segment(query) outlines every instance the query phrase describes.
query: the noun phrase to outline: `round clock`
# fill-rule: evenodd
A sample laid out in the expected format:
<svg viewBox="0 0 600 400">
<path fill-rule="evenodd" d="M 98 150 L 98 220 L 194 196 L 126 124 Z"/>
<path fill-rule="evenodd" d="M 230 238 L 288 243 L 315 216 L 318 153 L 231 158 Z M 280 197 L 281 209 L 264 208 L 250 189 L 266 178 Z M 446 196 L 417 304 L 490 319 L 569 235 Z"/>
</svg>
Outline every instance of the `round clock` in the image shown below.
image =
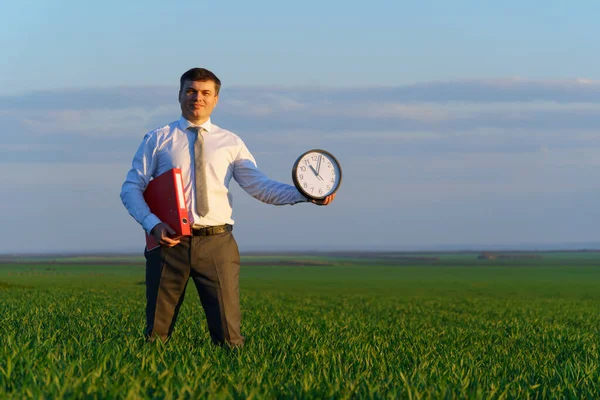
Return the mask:
<svg viewBox="0 0 600 400">
<path fill-rule="evenodd" d="M 341 184 L 342 174 L 341 166 L 335 157 L 330 153 L 324 150 L 314 149 L 306 152 L 299 157 L 293 165 L 292 174 L 293 181 L 297 189 L 305 196 L 311 199 L 322 199 L 336 192 Z"/>
</svg>

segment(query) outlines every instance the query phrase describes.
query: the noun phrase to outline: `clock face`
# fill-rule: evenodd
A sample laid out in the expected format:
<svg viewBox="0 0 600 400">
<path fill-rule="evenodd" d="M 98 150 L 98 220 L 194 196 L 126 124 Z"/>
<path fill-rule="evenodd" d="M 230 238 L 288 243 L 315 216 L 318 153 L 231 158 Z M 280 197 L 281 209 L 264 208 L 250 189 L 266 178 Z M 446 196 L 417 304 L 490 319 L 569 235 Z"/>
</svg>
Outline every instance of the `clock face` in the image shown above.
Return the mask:
<svg viewBox="0 0 600 400">
<path fill-rule="evenodd" d="M 316 149 L 308 151 L 300 156 L 296 161 L 293 167 L 292 176 L 295 185 L 300 192 L 307 197 L 314 199 L 322 199 L 329 195 L 334 193 L 339 187 L 341 183 L 342 173 L 340 165 L 336 158 L 330 153 L 326 151 Z"/>
</svg>

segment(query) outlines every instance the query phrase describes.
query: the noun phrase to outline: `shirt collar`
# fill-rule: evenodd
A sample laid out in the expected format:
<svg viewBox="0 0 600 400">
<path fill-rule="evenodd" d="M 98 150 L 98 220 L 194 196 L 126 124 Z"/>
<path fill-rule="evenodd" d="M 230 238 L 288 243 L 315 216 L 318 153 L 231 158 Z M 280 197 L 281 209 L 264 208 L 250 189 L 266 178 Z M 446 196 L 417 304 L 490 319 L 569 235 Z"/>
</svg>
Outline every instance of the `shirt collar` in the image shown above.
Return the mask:
<svg viewBox="0 0 600 400">
<path fill-rule="evenodd" d="M 189 127 L 198 125 L 193 124 L 182 116 L 181 116 L 179 120 L 179 126 L 182 131 L 186 131 Z M 199 126 L 206 130 L 209 133 L 211 133 L 213 125 L 212 124 L 210 118 L 207 121 L 200 125 Z"/>
</svg>

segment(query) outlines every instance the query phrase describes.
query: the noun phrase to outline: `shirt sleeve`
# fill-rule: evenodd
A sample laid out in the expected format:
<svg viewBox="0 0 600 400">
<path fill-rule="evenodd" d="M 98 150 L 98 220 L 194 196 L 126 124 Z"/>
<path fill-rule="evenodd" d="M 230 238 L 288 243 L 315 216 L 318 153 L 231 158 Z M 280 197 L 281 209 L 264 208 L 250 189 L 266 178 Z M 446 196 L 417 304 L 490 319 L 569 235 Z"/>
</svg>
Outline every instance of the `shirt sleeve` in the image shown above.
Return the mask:
<svg viewBox="0 0 600 400">
<path fill-rule="evenodd" d="M 302 202 L 306 202 L 309 200 L 299 192 L 295 186 L 278 182 L 270 179 L 258 169 L 254 158 L 242 141 L 240 150 L 234 162 L 233 177 L 240 186 L 244 190 L 253 197 L 265 203 L 275 205 L 291 205 Z"/>
<path fill-rule="evenodd" d="M 141 224 L 145 231 L 149 234 L 153 227 L 162 221 L 156 215 L 152 214 L 147 204 L 144 199 L 143 194 L 151 178 L 155 173 L 157 164 L 156 153 L 156 135 L 146 134 L 133 159 L 132 168 L 128 171 L 125 182 L 123 183 L 120 195 L 123 204 L 130 214 L 137 222 Z"/>
</svg>

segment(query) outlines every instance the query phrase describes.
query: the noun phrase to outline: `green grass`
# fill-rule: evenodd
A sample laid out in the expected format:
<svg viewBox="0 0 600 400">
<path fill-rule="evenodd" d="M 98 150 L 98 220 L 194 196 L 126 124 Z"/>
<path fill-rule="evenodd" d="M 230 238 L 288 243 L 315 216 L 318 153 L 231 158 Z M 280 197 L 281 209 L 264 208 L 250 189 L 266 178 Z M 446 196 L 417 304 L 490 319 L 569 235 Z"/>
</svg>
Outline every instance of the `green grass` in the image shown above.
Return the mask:
<svg viewBox="0 0 600 400">
<path fill-rule="evenodd" d="M 243 266 L 241 279 L 243 327 L 248 344 L 236 353 L 212 346 L 194 287 L 190 284 L 174 336 L 168 344 L 146 344 L 143 338 L 144 310 L 144 270 L 142 265 L 94 265 L 25 263 L 0 265 L 0 398 L 334 398 L 600 398 L 600 256 L 593 253 L 549 253 L 541 260 L 476 260 L 475 254 L 444 254 L 434 263 L 357 259 L 342 257 L 322 257 L 330 266 Z M 256 262 L 257 258 L 245 257 L 243 261 Z"/>
</svg>

